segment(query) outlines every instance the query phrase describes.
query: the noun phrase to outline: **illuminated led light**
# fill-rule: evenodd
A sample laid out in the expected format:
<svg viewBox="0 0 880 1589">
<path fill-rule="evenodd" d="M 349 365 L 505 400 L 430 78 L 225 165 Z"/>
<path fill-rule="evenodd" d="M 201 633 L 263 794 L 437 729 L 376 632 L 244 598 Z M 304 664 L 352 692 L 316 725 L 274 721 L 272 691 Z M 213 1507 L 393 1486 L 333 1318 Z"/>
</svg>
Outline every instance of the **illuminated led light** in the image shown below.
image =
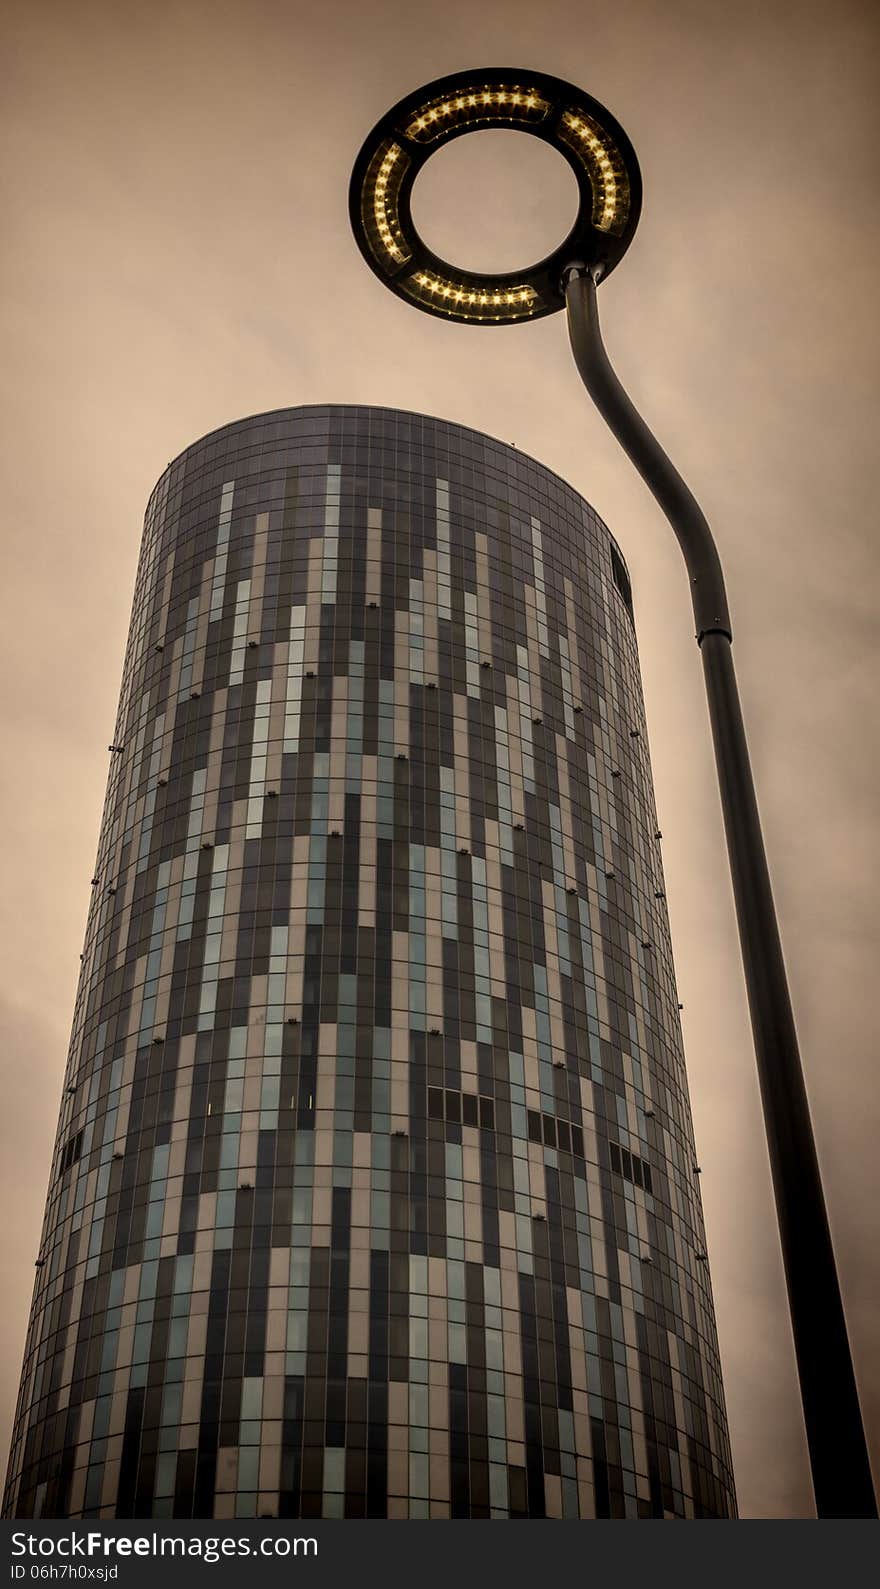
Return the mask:
<svg viewBox="0 0 880 1589">
<path fill-rule="evenodd" d="M 541 117 L 546 116 L 552 108 L 550 103 L 533 88 L 511 87 L 485 87 L 482 92 L 446 98 L 430 105 L 421 107 L 406 127 L 406 136 L 416 141 L 437 137 L 445 130 L 450 118 L 454 118 L 452 125 L 459 127 L 464 123 L 479 122 L 485 114 L 496 115 L 498 107 L 504 107 L 505 119 L 535 121 L 535 112 Z M 461 116 L 468 111 L 477 111 L 476 116 Z"/>
<path fill-rule="evenodd" d="M 560 130 L 561 136 L 584 157 L 595 195 L 593 220 L 598 229 L 605 231 L 621 230 L 628 216 L 628 186 L 624 169 L 617 152 L 589 117 L 567 110 L 563 115 Z M 618 163 L 620 168 L 618 181 Z"/>
<path fill-rule="evenodd" d="M 517 318 L 525 311 L 529 312 L 539 296 L 533 287 L 523 285 L 504 290 L 478 291 L 445 279 L 426 271 L 419 271 L 411 278 L 411 282 L 434 300 L 489 309 L 499 308 L 503 312 L 491 318 L 506 318 L 504 311 L 508 305 Z M 460 313 L 466 314 L 463 307 Z M 478 315 L 473 318 L 484 318 Z"/>
<path fill-rule="evenodd" d="M 372 184 L 372 219 L 382 247 L 395 265 L 403 263 L 412 256 L 404 245 L 396 215 L 396 198 L 403 172 L 408 161 L 402 149 L 393 143 L 384 154 Z"/>
</svg>

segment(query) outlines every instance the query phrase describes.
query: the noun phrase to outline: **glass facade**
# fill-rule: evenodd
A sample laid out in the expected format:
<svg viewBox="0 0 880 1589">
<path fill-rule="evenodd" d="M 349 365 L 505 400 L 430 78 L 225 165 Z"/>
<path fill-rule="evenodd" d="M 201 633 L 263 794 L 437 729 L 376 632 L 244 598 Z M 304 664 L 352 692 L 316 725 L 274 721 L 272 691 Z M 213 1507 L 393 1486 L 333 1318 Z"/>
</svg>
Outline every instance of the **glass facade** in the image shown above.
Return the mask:
<svg viewBox="0 0 880 1589">
<path fill-rule="evenodd" d="M 459 426 L 391 410 L 339 406 L 285 410 L 234 423 L 196 443 L 166 469 L 148 507 L 4 1504 L 23 1517 L 726 1517 L 735 1503 L 626 566 L 603 523 L 566 483 L 514 449 Z"/>
</svg>

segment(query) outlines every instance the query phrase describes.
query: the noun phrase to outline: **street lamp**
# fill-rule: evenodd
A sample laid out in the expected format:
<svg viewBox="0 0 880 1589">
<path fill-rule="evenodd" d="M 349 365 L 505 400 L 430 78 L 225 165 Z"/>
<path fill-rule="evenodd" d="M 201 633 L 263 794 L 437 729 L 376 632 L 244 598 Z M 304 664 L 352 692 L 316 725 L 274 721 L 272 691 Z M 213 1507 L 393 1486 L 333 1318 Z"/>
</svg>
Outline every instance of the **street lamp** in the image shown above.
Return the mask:
<svg viewBox="0 0 880 1589">
<path fill-rule="evenodd" d="M 641 178 L 632 146 L 613 116 L 582 90 L 539 72 L 497 68 L 455 74 L 428 84 L 394 105 L 371 132 L 355 162 L 350 191 L 350 216 L 356 240 L 367 262 L 388 288 L 421 310 L 471 325 L 514 324 L 566 309 L 573 356 L 587 391 L 662 508 L 678 539 L 690 578 L 696 633 L 703 665 L 763 1106 L 816 1506 L 819 1517 L 877 1517 L 876 1503 L 760 824 L 732 657 L 732 630 L 721 565 L 709 526 L 695 499 L 626 394 L 607 357 L 598 323 L 597 286 L 618 263 L 632 240 L 641 207 Z M 464 271 L 430 252 L 411 219 L 410 198 L 416 175 L 432 154 L 455 138 L 487 127 L 526 132 L 554 146 L 575 171 L 580 203 L 573 229 L 553 254 L 529 268 L 500 276 Z"/>
</svg>

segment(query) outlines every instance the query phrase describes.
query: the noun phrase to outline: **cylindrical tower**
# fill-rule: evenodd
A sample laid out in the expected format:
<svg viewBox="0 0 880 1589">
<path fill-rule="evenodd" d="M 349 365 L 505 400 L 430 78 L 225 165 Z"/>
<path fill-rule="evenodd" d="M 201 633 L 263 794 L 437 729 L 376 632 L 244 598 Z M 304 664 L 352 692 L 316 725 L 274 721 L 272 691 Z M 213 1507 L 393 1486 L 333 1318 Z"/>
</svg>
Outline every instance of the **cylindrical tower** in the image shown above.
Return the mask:
<svg viewBox="0 0 880 1589">
<path fill-rule="evenodd" d="M 229 425 L 192 446 L 167 468 L 149 502 L 14 1434 L 5 1510 L 25 1517 L 731 1517 L 734 1496 L 627 573 L 616 544 L 588 504 L 555 475 L 515 450 L 463 427 L 408 413 L 346 406 L 283 410 Z"/>
</svg>

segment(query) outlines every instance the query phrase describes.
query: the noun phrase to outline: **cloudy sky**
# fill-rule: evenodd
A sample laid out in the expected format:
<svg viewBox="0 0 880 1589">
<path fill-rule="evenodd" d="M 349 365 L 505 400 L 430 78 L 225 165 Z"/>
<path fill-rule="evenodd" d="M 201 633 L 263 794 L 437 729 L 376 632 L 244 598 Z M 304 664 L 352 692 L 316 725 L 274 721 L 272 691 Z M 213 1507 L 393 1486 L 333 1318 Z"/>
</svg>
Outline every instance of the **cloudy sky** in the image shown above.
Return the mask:
<svg viewBox="0 0 880 1589">
<path fill-rule="evenodd" d="M 516 64 L 569 78 L 609 106 L 630 134 L 641 160 L 646 196 L 639 234 L 624 264 L 600 291 L 607 344 L 621 375 L 706 508 L 726 561 L 746 717 L 866 1419 L 880 1464 L 877 1062 L 871 1040 L 876 1004 L 876 509 L 879 10 L 863 0 L 616 0 L 444 0 L 443 5 L 377 0 L 7 0 L 2 140 L 2 597 L 3 873 L 0 974 L 3 1046 L 0 1446 L 14 1405 L 144 507 L 165 462 L 200 435 L 236 417 L 280 406 L 333 401 L 385 404 L 447 417 L 516 443 L 584 492 L 623 544 L 633 583 L 740 1507 L 744 1516 L 808 1516 L 811 1499 L 767 1163 L 704 700 L 685 577 L 671 531 L 580 389 L 559 315 L 514 328 L 458 328 L 416 313 L 383 290 L 359 257 L 346 223 L 348 171 L 367 131 L 390 104 L 425 81 L 460 67 Z M 550 250 L 571 221 L 574 182 L 558 157 L 522 134 L 483 132 L 440 152 L 417 182 L 413 210 L 429 243 L 464 266 L 511 269 Z"/>
</svg>

